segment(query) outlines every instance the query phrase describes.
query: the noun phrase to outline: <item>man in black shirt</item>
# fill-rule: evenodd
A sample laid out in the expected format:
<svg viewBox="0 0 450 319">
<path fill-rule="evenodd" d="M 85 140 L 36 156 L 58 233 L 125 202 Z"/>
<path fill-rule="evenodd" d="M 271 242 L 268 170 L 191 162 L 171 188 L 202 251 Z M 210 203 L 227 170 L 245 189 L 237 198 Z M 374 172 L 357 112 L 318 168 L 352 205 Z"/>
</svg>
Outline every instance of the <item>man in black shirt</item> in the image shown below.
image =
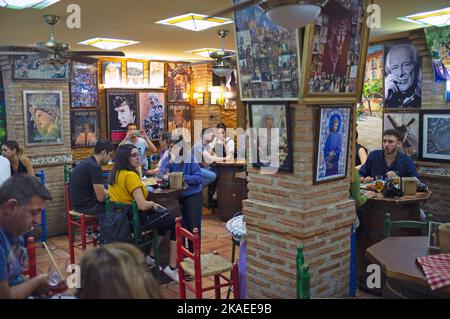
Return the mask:
<svg viewBox="0 0 450 319">
<path fill-rule="evenodd" d="M 69 186 L 69 194 L 71 209 L 78 212 L 90 215 L 101 215 L 106 213 L 106 211 L 104 203 L 106 199 L 107 193 L 104 188 L 103 177 L 101 166 L 111 160 L 114 147 L 109 141 L 101 140 L 97 142 L 94 151 L 94 155 L 80 162 L 72 171 L 70 175 Z"/>
</svg>

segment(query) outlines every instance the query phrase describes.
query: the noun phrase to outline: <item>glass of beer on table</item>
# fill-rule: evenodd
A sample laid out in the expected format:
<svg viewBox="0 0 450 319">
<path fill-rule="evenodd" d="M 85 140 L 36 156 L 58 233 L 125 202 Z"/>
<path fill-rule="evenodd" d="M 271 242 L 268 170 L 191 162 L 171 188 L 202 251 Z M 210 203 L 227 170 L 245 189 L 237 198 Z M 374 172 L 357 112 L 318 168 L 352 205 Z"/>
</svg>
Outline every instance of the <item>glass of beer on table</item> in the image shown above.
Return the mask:
<svg viewBox="0 0 450 319">
<path fill-rule="evenodd" d="M 382 175 L 377 175 L 375 181 L 375 188 L 377 192 L 381 192 L 383 190 L 384 186 L 384 179 Z"/>
</svg>

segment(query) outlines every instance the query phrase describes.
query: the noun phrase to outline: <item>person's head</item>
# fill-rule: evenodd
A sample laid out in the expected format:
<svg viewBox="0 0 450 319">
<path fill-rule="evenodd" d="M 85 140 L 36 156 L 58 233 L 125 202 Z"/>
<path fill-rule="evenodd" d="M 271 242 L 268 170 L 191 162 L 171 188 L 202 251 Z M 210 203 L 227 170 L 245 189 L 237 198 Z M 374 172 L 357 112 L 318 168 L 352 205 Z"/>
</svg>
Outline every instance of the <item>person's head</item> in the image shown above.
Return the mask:
<svg viewBox="0 0 450 319">
<path fill-rule="evenodd" d="M 188 75 L 185 70 L 181 68 L 176 68 L 172 73 L 172 77 L 175 88 L 182 89 L 184 89 L 187 83 L 188 79 Z"/>
<path fill-rule="evenodd" d="M 22 153 L 22 151 L 20 147 L 16 141 L 12 140 L 7 140 L 2 146 L 2 155 L 6 158 L 11 161 L 16 157 L 20 157 Z"/>
<path fill-rule="evenodd" d="M 117 172 L 121 170 L 125 170 L 132 171 L 139 175 L 138 171 L 136 169 L 139 165 L 139 154 L 138 150 L 134 145 L 130 144 L 123 144 L 118 147 L 115 152 L 114 157 L 114 166 L 112 171 L 110 175 L 108 183 L 112 185 L 115 183 Z"/>
<path fill-rule="evenodd" d="M 121 127 L 125 128 L 129 123 L 134 123 L 135 116 L 134 113 L 135 112 L 133 106 L 126 97 L 119 96 L 115 98 L 114 103 L 114 109 L 118 114 L 117 113 L 118 120 L 121 126 Z"/>
<path fill-rule="evenodd" d="M 205 145 L 210 143 L 214 140 L 215 136 L 214 129 L 212 128 L 204 128 L 206 129 L 202 129 L 201 136 L 202 140 Z"/>
<path fill-rule="evenodd" d="M 143 253 L 136 247 L 127 243 L 111 243 L 96 249 L 86 251 L 83 255 L 80 262 L 81 274 L 81 285 L 77 292 L 77 296 L 82 299 L 162 299 L 159 287 L 156 282 L 146 264 Z"/>
<path fill-rule="evenodd" d="M 94 150 L 94 155 L 98 157 L 100 160 L 101 164 L 107 164 L 112 158 L 112 156 L 114 148 L 113 144 L 110 141 L 106 140 L 99 140 L 96 144 Z"/>
<path fill-rule="evenodd" d="M 174 113 L 175 113 L 174 119 L 175 127 L 177 128 L 181 128 L 183 127 L 184 119 L 183 114 L 183 110 L 181 109 L 176 109 Z"/>
<path fill-rule="evenodd" d="M 392 129 L 389 129 L 385 131 L 384 130 L 382 140 L 383 146 L 383 150 L 385 154 L 394 154 L 400 150 L 402 146 L 402 141 L 401 143 L 402 138 L 401 134 L 396 130 Z"/>
<path fill-rule="evenodd" d="M 341 120 L 339 115 L 335 114 L 330 119 L 329 125 L 329 129 L 331 133 L 335 133 L 339 132 L 341 125 Z"/>
<path fill-rule="evenodd" d="M 133 133 L 137 131 L 138 131 L 137 128 L 136 124 L 130 123 L 127 126 L 127 133 Z M 136 140 L 138 136 L 134 135 L 136 134 L 131 134 L 129 139 Z"/>
<path fill-rule="evenodd" d="M 168 131 L 163 131 L 160 137 L 159 141 L 161 148 L 166 148 L 171 139 L 171 133 L 167 132 Z"/>
<path fill-rule="evenodd" d="M 412 87 L 414 82 L 417 75 L 418 61 L 419 58 L 417 50 L 409 44 L 400 44 L 393 47 L 388 53 L 386 57 L 386 71 L 388 75 L 393 74 L 397 78 L 394 80 L 400 91 L 405 92 Z"/>
<path fill-rule="evenodd" d="M 224 138 L 226 137 L 226 127 L 224 123 L 219 123 L 219 125 L 218 123 L 216 127 L 217 129 L 217 133 L 218 137 L 223 139 Z"/>
<path fill-rule="evenodd" d="M 26 174 L 18 174 L 11 177 L 0 186 L 0 227 L 4 229 L 10 234 L 16 237 L 22 236 L 29 231 L 36 225 L 41 224 L 41 213 L 45 206 L 45 201 L 52 199 L 50 192 L 34 177 Z"/>
<path fill-rule="evenodd" d="M 267 128 L 273 128 L 274 126 L 274 119 L 272 115 L 268 114 L 266 114 L 263 118 L 262 127 Z"/>
<path fill-rule="evenodd" d="M 159 106 L 159 99 L 157 95 L 153 93 L 150 93 L 149 96 L 149 100 L 152 107 L 154 106 L 156 106 L 154 107 Z"/>
<path fill-rule="evenodd" d="M 49 133 L 53 128 L 58 127 L 60 120 L 60 116 L 58 107 L 48 106 L 41 106 L 37 107 L 33 106 L 29 109 L 32 116 L 32 119 L 35 124 L 36 129 L 42 134 Z"/>
</svg>

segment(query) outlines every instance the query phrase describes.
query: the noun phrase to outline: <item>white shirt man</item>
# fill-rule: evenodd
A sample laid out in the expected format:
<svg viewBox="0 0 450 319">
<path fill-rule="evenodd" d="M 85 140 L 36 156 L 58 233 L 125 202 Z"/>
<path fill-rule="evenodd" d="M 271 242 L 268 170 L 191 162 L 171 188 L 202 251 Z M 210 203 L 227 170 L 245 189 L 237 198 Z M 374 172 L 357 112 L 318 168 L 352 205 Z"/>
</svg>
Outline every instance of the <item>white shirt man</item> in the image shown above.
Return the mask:
<svg viewBox="0 0 450 319">
<path fill-rule="evenodd" d="M 4 181 L 6 181 L 11 175 L 11 167 L 10 163 L 8 159 L 2 156 L 0 156 L 0 185 L 2 185 Z"/>
<path fill-rule="evenodd" d="M 123 141 L 119 145 L 127 144 L 131 144 L 135 146 L 138 150 L 139 154 L 139 162 L 142 166 L 143 172 L 146 172 L 148 169 L 148 161 L 146 155 L 146 151 L 148 150 L 153 153 L 157 151 L 157 149 L 150 139 L 148 137 L 143 129 L 138 131 L 136 125 L 131 123 L 127 125 L 127 134 Z M 137 135 L 139 132 L 140 137 Z"/>
</svg>

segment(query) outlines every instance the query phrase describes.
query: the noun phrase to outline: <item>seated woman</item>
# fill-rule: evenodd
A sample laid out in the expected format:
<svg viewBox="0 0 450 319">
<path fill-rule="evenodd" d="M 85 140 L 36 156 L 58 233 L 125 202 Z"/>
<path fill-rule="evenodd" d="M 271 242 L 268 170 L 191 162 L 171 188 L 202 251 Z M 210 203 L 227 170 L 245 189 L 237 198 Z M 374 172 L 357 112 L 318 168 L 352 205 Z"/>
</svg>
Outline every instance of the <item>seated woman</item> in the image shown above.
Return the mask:
<svg viewBox="0 0 450 319">
<path fill-rule="evenodd" d="M 134 246 L 126 243 L 111 243 L 96 249 L 86 251 L 83 255 L 80 262 L 81 274 L 81 283 L 80 287 L 77 291 L 77 296 L 82 299 L 161 299 L 160 289 L 152 275 L 145 266 L 144 256 L 140 250 Z"/>
<path fill-rule="evenodd" d="M 183 223 L 186 228 L 191 232 L 196 228 L 201 229 L 202 199 L 202 177 L 199 164 L 194 161 L 192 153 L 184 149 L 187 148 L 182 136 L 176 138 L 171 140 L 169 144 L 169 157 L 161 164 L 161 172 L 183 172 L 183 179 L 188 188 L 180 194 L 179 198 Z M 185 150 L 189 153 L 184 153 Z"/>
<path fill-rule="evenodd" d="M 10 161 L 11 165 L 11 175 L 24 173 L 34 177 L 35 175 L 31 162 L 27 157 L 23 155 L 23 150 L 19 147 L 18 142 L 11 140 L 5 142 L 2 146 L 2 155 Z"/>
<path fill-rule="evenodd" d="M 358 143 L 358 131 L 356 131 L 356 152 L 355 165 L 357 170 L 358 170 L 364 165 L 367 160 L 368 156 L 368 152 L 366 148 Z"/>
<path fill-rule="evenodd" d="M 109 194 L 112 202 L 118 202 L 127 204 L 131 204 L 135 201 L 140 212 L 139 216 L 142 227 L 147 230 L 154 229 L 158 229 L 159 241 L 160 243 L 167 231 L 171 231 L 170 242 L 170 256 L 169 265 L 163 270 L 169 277 L 178 282 L 177 260 L 175 230 L 175 218 L 170 214 L 165 214 L 154 210 L 163 207 L 158 204 L 147 200 L 148 195 L 148 191 L 140 179 L 138 171 L 136 169 L 139 165 L 139 153 L 136 146 L 129 144 L 119 145 L 116 151 L 114 161 L 115 164 L 109 178 Z M 153 246 L 152 246 L 146 259 L 147 263 L 151 265 L 155 264 Z"/>
</svg>

